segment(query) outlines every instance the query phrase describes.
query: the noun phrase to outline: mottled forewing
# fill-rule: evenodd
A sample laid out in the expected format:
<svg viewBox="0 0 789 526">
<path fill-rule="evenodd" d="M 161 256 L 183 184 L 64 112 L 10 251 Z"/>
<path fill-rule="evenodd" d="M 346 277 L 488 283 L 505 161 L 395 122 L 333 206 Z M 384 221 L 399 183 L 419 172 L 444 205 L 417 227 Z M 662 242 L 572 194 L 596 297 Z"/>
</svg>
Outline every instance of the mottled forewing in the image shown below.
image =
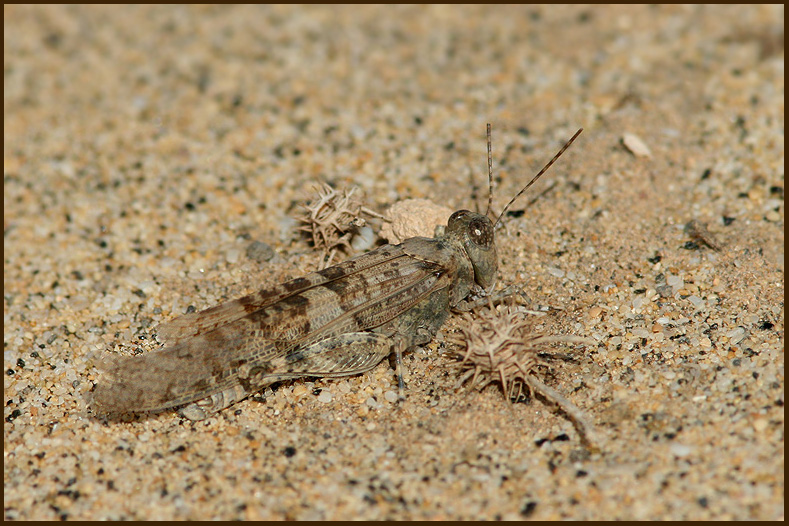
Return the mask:
<svg viewBox="0 0 789 526">
<path fill-rule="evenodd" d="M 402 251 L 399 246 L 386 245 L 372 252 L 362 255 L 336 266 L 289 281 L 201 311 L 182 315 L 157 327 L 157 336 L 170 345 L 184 339 L 209 332 L 220 327 L 226 326 L 253 313 L 314 288 L 343 277 L 363 272 L 402 255 Z"/>
</svg>

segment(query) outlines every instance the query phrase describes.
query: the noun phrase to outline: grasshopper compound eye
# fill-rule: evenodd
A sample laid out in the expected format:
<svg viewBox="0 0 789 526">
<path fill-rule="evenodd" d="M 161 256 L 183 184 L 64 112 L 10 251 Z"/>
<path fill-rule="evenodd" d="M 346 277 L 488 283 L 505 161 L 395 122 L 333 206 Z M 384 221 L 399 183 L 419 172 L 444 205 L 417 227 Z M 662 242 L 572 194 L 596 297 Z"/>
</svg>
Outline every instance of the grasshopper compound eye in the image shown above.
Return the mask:
<svg viewBox="0 0 789 526">
<path fill-rule="evenodd" d="M 469 238 L 473 243 L 481 247 L 486 248 L 492 246 L 494 239 L 494 233 L 493 226 L 489 219 L 483 216 L 481 216 L 471 220 L 467 230 Z"/>
<path fill-rule="evenodd" d="M 464 239 L 464 245 L 470 242 L 475 246 L 484 249 L 490 248 L 494 242 L 494 233 L 493 224 L 489 218 L 480 214 L 466 210 L 461 210 L 452 214 L 448 221 L 448 231 Z"/>
</svg>

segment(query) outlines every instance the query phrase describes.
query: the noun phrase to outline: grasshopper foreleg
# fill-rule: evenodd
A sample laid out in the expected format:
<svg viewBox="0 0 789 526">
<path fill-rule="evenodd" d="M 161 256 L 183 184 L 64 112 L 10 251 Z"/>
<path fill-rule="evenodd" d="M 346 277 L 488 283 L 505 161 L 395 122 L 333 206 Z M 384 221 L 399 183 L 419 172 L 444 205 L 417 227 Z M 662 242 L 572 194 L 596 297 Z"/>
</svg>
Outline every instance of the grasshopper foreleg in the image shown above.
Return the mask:
<svg viewBox="0 0 789 526">
<path fill-rule="evenodd" d="M 454 310 L 461 312 L 469 312 L 479 307 L 486 305 L 497 305 L 506 302 L 519 303 L 525 295 L 520 287 L 512 285 L 488 294 L 484 294 L 471 299 L 463 300 L 453 307 Z"/>
</svg>

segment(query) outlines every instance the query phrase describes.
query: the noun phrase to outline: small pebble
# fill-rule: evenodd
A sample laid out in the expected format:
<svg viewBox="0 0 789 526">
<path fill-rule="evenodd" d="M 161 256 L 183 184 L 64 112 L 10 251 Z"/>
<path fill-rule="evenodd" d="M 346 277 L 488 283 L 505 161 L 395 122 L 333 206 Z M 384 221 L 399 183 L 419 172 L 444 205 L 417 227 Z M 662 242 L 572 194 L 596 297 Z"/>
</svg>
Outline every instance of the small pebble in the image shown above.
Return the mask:
<svg viewBox="0 0 789 526">
<path fill-rule="evenodd" d="M 375 241 L 375 234 L 370 226 L 365 226 L 360 228 L 357 235 L 353 236 L 351 243 L 352 248 L 356 251 L 361 252 L 368 250 L 372 247 Z"/>
<path fill-rule="evenodd" d="M 662 285 L 658 285 L 656 288 L 657 293 L 662 297 L 665 298 L 671 297 L 673 294 L 673 289 L 670 285 L 666 284 Z"/>
<path fill-rule="evenodd" d="M 271 260 L 275 256 L 275 251 L 268 244 L 258 241 L 254 241 L 246 248 L 246 256 L 254 261 L 263 262 Z"/>
<path fill-rule="evenodd" d="M 692 303 L 694 307 L 698 309 L 702 308 L 705 304 L 704 300 L 696 295 L 692 295 L 687 298 L 691 303 Z"/>
<path fill-rule="evenodd" d="M 753 423 L 753 428 L 757 433 L 761 433 L 765 431 L 769 425 L 769 421 L 765 418 L 760 418 L 755 419 Z"/>
<path fill-rule="evenodd" d="M 636 157 L 652 157 L 651 149 L 637 136 L 631 133 L 625 133 L 622 138 L 623 145 Z"/>
<path fill-rule="evenodd" d="M 560 278 L 564 277 L 565 273 L 563 270 L 555 267 L 548 267 L 548 269 L 547 269 L 549 273 L 550 274 L 555 277 Z"/>
<path fill-rule="evenodd" d="M 682 277 L 671 275 L 667 277 L 666 283 L 674 289 L 678 290 L 684 286 L 684 281 Z"/>
<path fill-rule="evenodd" d="M 681 458 L 685 457 L 689 455 L 693 452 L 693 448 L 687 445 L 676 443 L 672 443 L 669 447 L 672 454 L 677 457 Z"/>
<path fill-rule="evenodd" d="M 778 222 L 781 220 L 781 216 L 778 212 L 774 210 L 770 210 L 764 216 L 767 221 L 772 222 Z"/>
<path fill-rule="evenodd" d="M 743 340 L 745 336 L 745 329 L 742 327 L 737 327 L 725 333 L 729 339 L 732 344 L 736 344 Z"/>
<path fill-rule="evenodd" d="M 228 263 L 233 264 L 237 263 L 239 259 L 240 255 L 240 251 L 236 249 L 229 249 L 226 253 L 226 259 Z"/>
</svg>

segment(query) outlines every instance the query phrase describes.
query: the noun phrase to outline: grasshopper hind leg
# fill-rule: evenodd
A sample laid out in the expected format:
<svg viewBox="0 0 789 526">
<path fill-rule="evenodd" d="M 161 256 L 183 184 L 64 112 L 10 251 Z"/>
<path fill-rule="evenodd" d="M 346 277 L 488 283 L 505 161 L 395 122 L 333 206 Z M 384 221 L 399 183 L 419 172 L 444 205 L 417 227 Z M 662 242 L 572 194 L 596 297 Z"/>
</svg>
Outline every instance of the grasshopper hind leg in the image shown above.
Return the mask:
<svg viewBox="0 0 789 526">
<path fill-rule="evenodd" d="M 294 349 L 269 364 L 268 373 L 251 375 L 238 384 L 184 406 L 178 411 L 184 417 L 194 421 L 203 420 L 275 382 L 306 377 L 340 377 L 366 373 L 394 351 L 398 357 L 403 349 L 400 341 L 385 335 L 369 332 L 345 333 L 319 341 L 305 347 Z"/>
<path fill-rule="evenodd" d="M 195 421 L 203 420 L 211 416 L 237 402 L 242 400 L 251 394 L 241 385 L 237 385 L 230 388 L 205 398 L 192 403 L 182 408 L 178 411 L 180 415 L 190 420 Z"/>
<path fill-rule="evenodd" d="M 403 377 L 402 354 L 407 350 L 412 347 L 430 342 L 433 336 L 427 328 L 420 327 L 416 329 L 414 336 L 409 339 L 400 335 L 394 335 L 393 349 L 392 353 L 394 357 L 395 367 L 395 372 L 398 384 L 398 399 L 401 401 L 405 399 L 404 391 L 406 386 Z"/>
</svg>

